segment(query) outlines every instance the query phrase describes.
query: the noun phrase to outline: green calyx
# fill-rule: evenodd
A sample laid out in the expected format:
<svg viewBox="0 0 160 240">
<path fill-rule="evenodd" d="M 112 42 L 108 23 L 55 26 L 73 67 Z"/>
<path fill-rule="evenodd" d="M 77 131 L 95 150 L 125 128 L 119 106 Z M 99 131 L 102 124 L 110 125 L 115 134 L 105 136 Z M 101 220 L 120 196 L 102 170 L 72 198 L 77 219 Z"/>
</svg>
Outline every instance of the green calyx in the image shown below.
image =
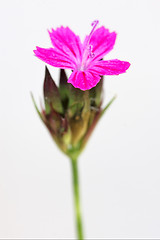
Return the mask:
<svg viewBox="0 0 160 240">
<path fill-rule="evenodd" d="M 46 67 L 43 90 L 44 92 L 44 98 L 45 108 L 40 112 L 37 107 L 35 102 L 33 96 L 32 97 L 35 107 L 40 117 L 48 129 L 51 135 L 58 146 L 63 152 L 71 158 L 77 158 L 84 148 L 91 134 L 97 123 L 103 114 L 108 108 L 111 104 L 115 98 L 103 109 L 101 107 L 102 101 L 103 79 L 95 87 L 90 90 L 84 91 L 75 88 L 69 83 L 67 83 L 68 80 L 65 72 L 62 68 L 60 71 L 59 86 L 57 87 L 49 72 L 48 68 Z"/>
</svg>

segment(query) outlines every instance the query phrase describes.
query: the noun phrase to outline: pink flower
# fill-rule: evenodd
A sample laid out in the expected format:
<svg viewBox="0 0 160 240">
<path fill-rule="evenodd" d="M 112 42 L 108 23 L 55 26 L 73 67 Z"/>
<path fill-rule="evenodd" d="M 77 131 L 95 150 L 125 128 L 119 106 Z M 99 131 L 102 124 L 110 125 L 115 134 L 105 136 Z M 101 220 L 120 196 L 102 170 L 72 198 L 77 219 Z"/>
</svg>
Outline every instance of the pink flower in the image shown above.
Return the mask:
<svg viewBox="0 0 160 240">
<path fill-rule="evenodd" d="M 116 33 L 114 32 L 110 33 L 109 30 L 104 27 L 103 26 L 95 30 L 95 29 L 99 21 L 94 21 L 92 24 L 93 27 L 91 33 L 85 39 L 83 43 L 81 41 L 79 37 L 67 27 L 61 27 L 56 29 L 49 32 L 53 47 L 47 49 L 38 47 L 34 52 L 37 57 L 43 61 L 55 67 L 63 69 L 71 69 L 72 73 L 68 79 L 68 83 L 70 83 L 76 88 L 83 90 L 88 90 L 96 86 L 100 80 L 102 75 L 117 75 L 126 72 L 130 65 L 130 63 L 125 61 L 121 61 L 116 59 L 112 60 L 101 60 L 105 55 L 111 51 L 115 43 L 116 37 Z"/>
</svg>

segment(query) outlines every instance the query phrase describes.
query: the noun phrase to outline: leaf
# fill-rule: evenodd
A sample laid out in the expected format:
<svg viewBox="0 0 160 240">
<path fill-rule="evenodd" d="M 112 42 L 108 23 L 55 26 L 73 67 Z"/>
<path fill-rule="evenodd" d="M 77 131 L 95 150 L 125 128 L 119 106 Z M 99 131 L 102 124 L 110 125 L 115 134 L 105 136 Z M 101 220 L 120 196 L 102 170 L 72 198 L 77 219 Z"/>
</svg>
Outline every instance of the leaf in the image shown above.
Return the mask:
<svg viewBox="0 0 160 240">
<path fill-rule="evenodd" d="M 44 87 L 44 95 L 46 111 L 47 114 L 50 113 L 50 108 L 51 104 L 53 108 L 56 112 L 60 113 L 63 113 L 63 107 L 62 105 L 59 91 L 54 81 L 51 76 L 47 67 L 46 68 L 45 72 Z"/>
</svg>

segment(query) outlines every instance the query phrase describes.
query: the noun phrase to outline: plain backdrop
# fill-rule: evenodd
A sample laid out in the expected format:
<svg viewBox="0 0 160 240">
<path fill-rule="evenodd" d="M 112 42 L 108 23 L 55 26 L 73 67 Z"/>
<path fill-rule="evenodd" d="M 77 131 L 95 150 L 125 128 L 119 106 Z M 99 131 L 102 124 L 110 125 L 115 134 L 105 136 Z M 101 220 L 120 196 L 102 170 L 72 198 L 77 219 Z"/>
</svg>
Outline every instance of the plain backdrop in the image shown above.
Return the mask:
<svg viewBox="0 0 160 240">
<path fill-rule="evenodd" d="M 105 59 L 112 59 L 116 58 L 130 62 L 131 66 L 127 73 L 117 76 L 106 76 L 104 87 L 104 105 L 115 94 L 119 96 L 100 122 L 79 161 L 82 209 L 84 221 L 85 235 L 87 239 L 126 238 L 160 238 L 160 83 L 160 0 L 150 0 L 116 0 L 67 1 L 53 0 L 9 0 L 0 0 L 0 7 L 0 238 L 41 238 L 70 239 L 75 237 L 75 231 L 71 175 L 70 162 L 57 148 L 38 116 L 33 106 L 29 92 L 32 91 L 38 104 L 41 96 L 44 76 L 45 63 L 34 57 L 33 50 L 35 46 L 46 47 L 52 47 L 46 30 L 64 25 L 69 27 L 83 38 L 91 29 L 91 22 L 96 19 L 100 21 L 99 26 L 103 25 L 118 34 L 114 50 L 107 55 Z M 56 68 L 49 66 L 53 77 L 57 83 L 59 72 Z"/>
</svg>

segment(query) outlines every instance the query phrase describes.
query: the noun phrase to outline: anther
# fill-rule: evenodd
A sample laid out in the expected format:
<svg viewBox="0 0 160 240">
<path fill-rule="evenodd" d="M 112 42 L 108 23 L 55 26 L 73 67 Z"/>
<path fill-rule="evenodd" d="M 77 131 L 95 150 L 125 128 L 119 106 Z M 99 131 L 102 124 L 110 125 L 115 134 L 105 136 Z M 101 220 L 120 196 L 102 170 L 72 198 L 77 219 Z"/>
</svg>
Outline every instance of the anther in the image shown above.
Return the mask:
<svg viewBox="0 0 160 240">
<path fill-rule="evenodd" d="M 99 22 L 100 21 L 96 20 L 92 22 L 91 25 L 92 27 L 93 25 L 93 27 L 90 33 L 88 38 L 88 42 L 89 42 L 92 35 L 95 29 Z"/>
<path fill-rule="evenodd" d="M 89 50 L 89 57 L 92 58 L 96 55 L 93 53 L 93 46 L 91 45 L 90 44 L 88 48 Z"/>
</svg>

